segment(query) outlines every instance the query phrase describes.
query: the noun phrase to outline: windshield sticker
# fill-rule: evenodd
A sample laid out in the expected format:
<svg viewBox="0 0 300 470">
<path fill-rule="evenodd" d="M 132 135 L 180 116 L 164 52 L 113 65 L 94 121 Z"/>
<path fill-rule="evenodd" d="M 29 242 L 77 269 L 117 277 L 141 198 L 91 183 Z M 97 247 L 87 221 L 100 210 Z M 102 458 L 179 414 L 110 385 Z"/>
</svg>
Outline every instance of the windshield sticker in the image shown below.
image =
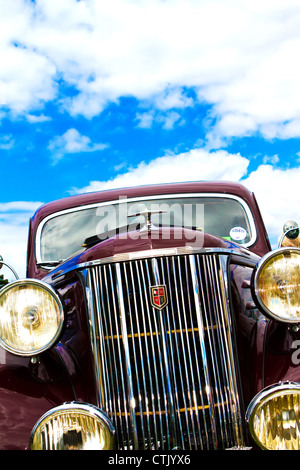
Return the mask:
<svg viewBox="0 0 300 470">
<path fill-rule="evenodd" d="M 244 240 L 247 236 L 247 233 L 245 229 L 241 227 L 233 227 L 230 232 L 230 236 L 232 240 L 240 241 Z"/>
</svg>

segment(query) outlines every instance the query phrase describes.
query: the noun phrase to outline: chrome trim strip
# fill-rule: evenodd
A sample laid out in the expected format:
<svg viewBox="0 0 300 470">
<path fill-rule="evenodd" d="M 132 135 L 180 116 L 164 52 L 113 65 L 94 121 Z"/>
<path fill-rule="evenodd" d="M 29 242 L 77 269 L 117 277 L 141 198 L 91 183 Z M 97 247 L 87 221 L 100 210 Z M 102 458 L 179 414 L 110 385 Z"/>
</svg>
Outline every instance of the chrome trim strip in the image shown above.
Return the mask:
<svg viewBox="0 0 300 470">
<path fill-rule="evenodd" d="M 167 438 L 170 443 L 170 436 L 172 436 L 172 444 L 173 448 L 178 446 L 175 419 L 175 411 L 173 397 L 173 392 L 171 378 L 169 359 L 170 356 L 168 351 L 167 336 L 167 328 L 165 320 L 165 314 L 161 311 L 157 311 L 157 309 L 153 309 L 154 316 L 158 315 L 158 319 L 160 326 L 157 330 L 157 338 L 161 338 L 161 345 L 163 356 L 163 362 L 165 371 L 166 383 L 165 387 L 166 397 L 166 408 L 168 419 L 166 421 L 167 429 L 170 424 L 170 429 Z M 152 270 L 154 277 L 154 281 L 156 285 L 160 285 L 161 281 L 158 266 L 158 262 L 156 258 L 151 259 Z M 148 280 L 150 284 L 151 282 L 150 275 L 148 270 Z M 164 375 L 162 369 L 162 378 Z"/>
<path fill-rule="evenodd" d="M 88 209 L 110 205 L 140 202 L 152 200 L 184 198 L 194 198 L 209 197 L 233 199 L 234 200 L 241 204 L 247 215 L 251 229 L 252 237 L 249 242 L 240 246 L 247 248 L 253 245 L 257 238 L 257 232 L 254 218 L 250 208 L 246 202 L 238 196 L 232 194 L 210 193 L 186 193 L 182 194 L 166 194 L 142 197 L 128 198 L 121 198 L 121 199 L 85 205 L 60 211 L 49 215 L 42 220 L 37 228 L 35 236 L 35 251 L 36 263 L 46 262 L 41 260 L 41 252 L 40 241 L 43 228 L 46 223 L 53 218 L 70 213 Z"/>
<path fill-rule="evenodd" d="M 183 305 L 184 314 L 186 335 L 188 344 L 188 349 L 190 365 L 190 370 L 192 378 L 192 390 L 191 399 L 196 409 L 198 408 L 202 410 L 202 418 L 204 425 L 203 431 L 201 427 L 199 414 L 197 414 L 196 422 L 193 429 L 194 435 L 199 435 L 200 443 L 200 449 L 204 449 L 203 439 L 201 435 L 201 429 L 205 438 L 206 442 L 208 442 L 208 428 L 205 416 L 204 391 L 201 384 L 200 366 L 198 356 L 195 357 L 196 362 L 195 373 L 194 372 L 194 368 L 192 363 L 191 350 L 196 351 L 196 334 L 192 319 L 192 308 L 190 295 L 188 295 L 188 305 L 186 308 L 185 305 L 182 286 L 180 288 L 182 300 L 181 304 Z M 190 274 L 188 257 L 185 257 L 185 271 L 184 276 L 180 273 L 180 280 L 185 276 L 188 286 L 190 281 Z M 189 340 L 188 329 L 188 321 L 191 325 L 192 335 L 192 340 Z M 198 402 L 195 383 L 198 383 L 199 390 L 200 394 L 199 399 L 199 405 Z M 188 306 L 189 318 L 185 312 Z M 178 260 L 178 266 L 180 266 L 179 259 Z"/>
<path fill-rule="evenodd" d="M 121 333 L 123 341 L 123 345 L 125 356 L 126 367 L 127 375 L 127 391 L 129 399 L 129 413 L 130 423 L 127 423 L 128 429 L 130 426 L 130 430 L 127 431 L 127 435 L 132 434 L 133 438 L 133 448 L 138 450 L 137 428 L 136 424 L 135 409 L 135 401 L 133 389 L 132 374 L 132 370 L 131 365 L 129 348 L 127 327 L 126 320 L 126 316 L 123 293 L 123 286 L 120 269 L 120 265 L 116 263 L 115 267 L 116 271 L 116 279 L 117 283 L 116 288 L 118 293 L 118 297 L 119 313 L 121 324 Z M 123 383 L 123 389 L 125 394 L 125 387 Z M 124 403 L 126 402 L 126 398 L 124 395 Z M 121 357 L 120 360 L 121 363 Z"/>
<path fill-rule="evenodd" d="M 97 289 L 99 293 L 100 291 L 98 284 L 94 278 L 92 282 L 92 278 L 93 274 L 90 270 L 86 270 L 82 272 L 82 276 L 84 276 L 85 288 L 87 304 L 89 315 L 89 324 L 90 342 L 92 351 L 92 355 L 95 377 L 96 381 L 99 385 L 99 387 L 96 387 L 96 391 L 98 399 L 98 404 L 101 409 L 104 409 L 104 403 L 100 398 L 104 396 L 104 392 L 102 384 L 102 375 L 100 372 L 100 364 L 103 364 L 102 357 L 100 358 L 99 350 L 99 346 L 100 342 L 97 337 L 98 336 L 100 340 L 100 334 L 97 335 L 98 331 L 98 324 L 100 324 L 96 322 L 96 316 L 95 311 L 97 308 L 97 303 L 99 302 L 93 300 L 93 295 L 98 296 Z M 93 282 L 95 286 L 95 289 L 93 289 Z"/>
<path fill-rule="evenodd" d="M 197 267 L 199 275 L 200 285 L 202 298 L 205 298 L 204 286 L 211 286 L 211 300 L 212 304 L 208 302 L 203 303 L 203 310 L 205 322 L 207 328 L 208 344 L 208 354 L 214 359 L 212 362 L 212 374 L 213 380 L 216 385 L 215 390 L 217 402 L 221 404 L 219 420 L 221 436 L 223 441 L 227 442 L 224 438 L 228 439 L 227 432 L 227 425 L 224 426 L 224 408 L 226 401 L 221 384 L 221 375 L 222 371 L 220 371 L 218 363 L 215 359 L 215 355 L 220 346 L 219 345 L 220 327 L 216 329 L 216 334 L 213 329 L 209 329 L 209 325 L 219 324 L 214 318 L 216 315 L 216 311 L 217 307 L 214 293 L 217 288 L 215 272 L 213 277 L 209 265 L 209 260 L 203 257 L 202 264 L 203 266 L 201 270 L 199 257 L 197 260 Z"/>
<path fill-rule="evenodd" d="M 84 269 L 100 265 L 120 263 L 122 262 L 152 258 L 177 256 L 189 254 L 212 254 L 216 253 L 223 254 L 232 255 L 255 266 L 260 259 L 258 255 L 251 253 L 247 250 L 241 249 L 220 248 L 216 247 L 212 248 L 203 248 L 187 246 L 182 247 L 161 249 L 153 249 L 119 254 L 104 258 L 77 264 L 67 269 L 61 270 L 58 266 L 57 271 L 53 271 L 52 278 L 53 280 L 57 279 L 71 271 Z"/>
<path fill-rule="evenodd" d="M 154 328 L 152 329 L 150 321 L 149 320 L 151 344 L 155 367 L 154 368 L 154 373 L 156 388 L 156 394 L 158 409 L 156 414 L 154 400 L 152 401 L 153 407 L 153 411 L 159 418 L 157 424 L 155 419 L 156 436 L 155 441 L 156 445 L 159 443 L 158 432 L 163 436 L 163 416 L 166 420 L 166 423 L 168 423 L 167 417 L 169 412 L 167 395 L 168 385 L 168 375 L 165 377 L 163 365 L 165 364 L 164 351 L 160 342 L 160 335 L 161 331 L 158 326 L 156 315 L 156 310 L 151 305 L 149 299 L 146 293 L 145 297 L 145 303 L 147 308 L 148 318 L 152 319 Z M 147 262 L 143 265 L 140 260 L 139 264 L 141 269 L 143 288 L 144 292 L 147 293 L 149 290 L 146 285 L 146 278 L 148 281 L 148 286 L 152 284 L 150 278 L 149 267 L 147 266 Z M 155 336 L 157 353 L 155 353 L 155 346 L 153 336 Z M 162 388 L 162 394 L 160 393 L 159 384 Z M 147 359 L 149 362 L 149 357 Z"/>
<path fill-rule="evenodd" d="M 218 294 L 223 306 L 223 316 L 220 315 L 220 319 L 223 323 L 223 330 L 225 334 L 224 343 L 224 351 L 226 355 L 228 367 L 227 375 L 230 388 L 229 390 L 230 394 L 230 413 L 234 420 L 235 440 L 237 447 L 242 447 L 245 445 L 243 435 L 242 420 L 239 396 L 239 391 L 235 367 L 234 352 L 232 336 L 232 320 L 230 314 L 229 307 L 227 299 L 229 299 L 229 287 L 227 266 L 228 258 L 220 255 L 220 269 L 222 272 L 222 276 L 219 270 L 219 285 Z"/>
<path fill-rule="evenodd" d="M 122 354 L 123 350 L 121 340 L 122 336 L 119 330 L 119 321 L 120 317 L 119 308 L 119 301 L 113 279 L 112 267 L 113 266 L 109 265 L 105 267 L 105 271 L 108 271 L 106 278 L 110 279 L 109 280 L 109 287 L 106 282 L 106 291 L 108 295 L 109 289 L 112 288 L 112 305 L 111 307 L 112 313 L 109 317 L 110 329 L 111 335 L 113 334 L 113 330 L 112 317 L 114 320 L 114 325 L 116 328 L 116 334 L 118 339 L 116 348 L 113 348 L 114 370 L 116 372 L 119 366 L 121 371 L 126 370 L 126 366 L 123 365 L 123 360 L 127 361 L 127 357 Z M 116 400 L 118 403 L 119 413 L 122 414 L 121 407 L 121 403 L 124 404 L 124 414 L 125 420 L 126 432 L 122 433 L 122 439 L 125 435 L 129 437 L 129 424 L 128 419 L 130 415 L 127 408 L 131 406 L 131 403 L 126 400 L 125 385 L 125 376 L 121 373 L 119 379 L 116 373 L 115 375 L 117 386 L 118 393 L 117 394 Z M 125 340 L 124 338 L 126 349 L 126 337 Z M 119 400 L 123 397 L 123 401 Z M 127 441 L 127 446 L 129 443 Z"/>
<path fill-rule="evenodd" d="M 173 296 L 170 296 L 168 305 L 166 307 L 166 313 L 167 311 L 166 320 L 168 323 L 166 327 L 168 331 L 171 331 L 172 329 L 170 322 L 170 318 L 172 314 L 173 327 L 177 332 L 177 327 L 174 316 Z M 174 419 L 175 413 L 175 409 L 177 410 L 176 417 L 177 417 L 179 432 L 178 431 L 179 437 L 176 436 L 176 440 L 181 438 L 183 433 L 182 425 L 181 420 L 181 416 L 179 410 L 180 406 L 178 400 L 178 393 L 174 393 L 173 399 L 174 401 Z M 171 279 L 169 263 L 170 259 L 166 257 L 167 268 L 168 272 L 167 281 L 164 275 L 162 266 L 163 262 L 161 258 L 161 265 L 163 277 L 162 280 L 169 290 L 170 293 L 171 291 L 170 281 Z M 176 380 L 175 365 L 173 360 L 170 364 L 169 370 L 172 375 L 174 383 L 174 388 L 176 391 L 180 388 Z M 169 344 L 170 352 L 170 356 L 174 358 L 175 356 L 175 351 L 172 343 L 170 340 Z M 177 335 L 175 337 L 175 347 L 177 355 L 180 348 L 178 346 Z M 182 377 L 181 370 L 179 366 L 180 382 L 182 382 L 181 377 Z M 180 442 L 176 445 L 183 447 L 182 442 Z M 166 330 L 165 333 L 166 336 Z"/>
<path fill-rule="evenodd" d="M 203 367 L 205 378 L 205 391 L 208 399 L 209 405 L 210 426 L 213 432 L 213 445 L 215 449 L 217 446 L 217 439 L 216 424 L 214 410 L 214 404 L 212 398 L 212 387 L 208 365 L 207 355 L 205 343 L 204 333 L 203 314 L 201 306 L 200 289 L 199 283 L 197 278 L 196 267 L 196 261 L 194 256 L 189 256 L 189 260 L 190 264 L 193 287 L 193 293 L 195 302 L 197 321 L 199 332 L 200 346 L 202 357 Z"/>
<path fill-rule="evenodd" d="M 184 340 L 189 341 L 188 334 L 188 328 L 186 320 L 185 304 L 183 297 L 183 288 L 180 261 L 177 257 L 177 263 L 175 263 L 175 258 L 171 258 L 171 262 L 173 271 L 174 285 L 175 289 L 176 307 L 178 312 L 181 311 L 185 325 L 182 327 L 181 315 L 178 316 L 178 328 L 177 326 L 173 311 L 172 313 L 174 326 L 180 333 L 175 336 L 177 354 L 179 355 L 179 350 L 181 345 L 183 364 L 179 363 L 180 377 L 180 385 L 182 392 L 184 407 L 184 424 L 186 428 L 189 428 L 188 421 L 189 421 L 188 410 L 193 408 L 192 394 L 196 391 L 194 380 L 192 378 L 192 391 L 191 389 L 190 382 L 186 380 L 190 371 L 193 378 L 193 366 L 190 353 L 190 348 L 187 348 L 187 354 L 184 345 Z M 196 433 L 194 419 L 194 415 L 191 413 L 192 437 L 189 433 L 187 437 L 189 444 L 190 449 L 193 442 L 196 442 Z M 180 424 L 180 434 L 181 442 L 178 444 L 184 449 L 184 438 L 180 413 L 178 411 L 178 420 Z M 180 387 L 176 383 L 176 374 L 174 370 L 173 374 L 175 382 L 175 391 Z M 185 397 L 184 382 L 186 382 L 187 397 Z M 197 409 L 197 399 L 195 396 L 195 406 Z M 180 408 L 178 401 L 177 402 L 177 410 L 181 409 Z M 179 335 L 180 341 L 176 340 Z M 186 339 L 184 336 L 184 330 L 185 332 Z M 169 331 L 171 329 L 169 325 Z"/>
<path fill-rule="evenodd" d="M 136 303 L 136 295 L 134 295 L 134 309 L 132 309 L 130 300 L 129 295 L 128 288 L 127 290 L 127 303 L 129 307 L 130 326 L 131 332 L 133 329 L 134 311 L 136 316 L 135 320 L 137 325 L 138 331 L 138 344 L 136 344 L 136 339 L 133 335 L 132 342 L 133 340 L 134 362 L 134 370 L 137 381 L 137 388 L 138 402 L 136 405 L 139 410 L 139 412 L 142 416 L 143 411 L 142 396 L 142 386 L 144 391 L 144 397 L 146 394 L 145 376 L 144 369 L 144 363 L 145 361 L 143 355 L 141 343 L 141 337 L 139 324 L 137 316 L 138 309 Z M 132 265 L 130 265 L 130 279 L 125 269 L 125 285 L 128 286 L 130 281 L 134 279 L 133 274 Z M 146 445 L 145 431 L 146 432 L 143 420 L 141 420 L 141 426 L 142 438 L 144 449 Z M 141 363 L 142 373 L 141 379 L 139 376 L 137 360 L 137 354 L 139 353 L 142 359 Z M 150 436 L 149 411 L 148 406 L 146 408 L 147 418 L 148 440 Z M 136 290 L 136 285 L 133 283 L 133 289 Z M 142 384 L 140 383 L 142 378 Z"/>
<path fill-rule="evenodd" d="M 150 421 L 151 409 L 154 414 L 153 424 L 154 426 L 154 441 L 157 442 L 158 438 L 156 419 L 154 395 L 154 391 L 155 383 L 157 383 L 157 377 L 156 370 L 153 379 L 152 377 L 149 360 L 150 354 L 150 346 L 153 353 L 154 358 L 155 356 L 153 342 L 153 333 L 151 327 L 151 323 L 149 323 L 150 337 L 150 341 L 151 343 L 149 347 L 146 335 L 144 335 L 144 341 L 145 345 L 146 357 L 145 363 L 147 364 L 147 370 L 149 379 L 150 395 L 150 400 L 148 400 L 146 385 L 146 376 L 145 372 L 144 363 L 142 369 L 143 377 L 144 393 L 146 409 L 147 423 L 148 438 L 148 442 L 151 442 L 151 428 Z M 137 274 L 138 288 L 138 292 L 142 300 L 140 301 L 142 316 L 142 326 L 145 333 L 147 330 L 147 323 L 146 325 L 147 318 L 149 318 L 148 306 L 147 302 L 143 301 L 145 293 L 145 286 L 142 290 L 142 282 L 143 276 L 141 263 L 139 261 L 135 261 L 135 266 Z M 141 354 L 143 357 L 142 351 L 141 338 L 140 340 L 140 348 Z M 158 404 L 160 399 L 159 395 L 159 391 L 157 391 Z M 138 308 L 136 311 L 136 318 L 138 315 Z M 140 333 L 140 325 L 138 328 L 139 335 Z M 148 316 L 146 316 L 146 310 L 147 308 Z M 131 275 L 132 273 L 132 264 L 131 266 Z M 137 324 L 139 325 L 139 322 L 137 318 Z M 132 274 L 132 281 L 134 278 Z M 156 382 L 154 383 L 154 378 Z M 144 306 L 146 304 L 146 308 Z"/>
<path fill-rule="evenodd" d="M 278 392 L 280 393 L 287 392 L 293 392 L 294 390 L 300 393 L 300 383 L 291 381 L 286 381 L 282 382 L 279 382 L 268 386 L 257 393 L 252 399 L 247 408 L 245 417 L 248 424 L 255 409 L 255 408 L 267 398 Z"/>
</svg>

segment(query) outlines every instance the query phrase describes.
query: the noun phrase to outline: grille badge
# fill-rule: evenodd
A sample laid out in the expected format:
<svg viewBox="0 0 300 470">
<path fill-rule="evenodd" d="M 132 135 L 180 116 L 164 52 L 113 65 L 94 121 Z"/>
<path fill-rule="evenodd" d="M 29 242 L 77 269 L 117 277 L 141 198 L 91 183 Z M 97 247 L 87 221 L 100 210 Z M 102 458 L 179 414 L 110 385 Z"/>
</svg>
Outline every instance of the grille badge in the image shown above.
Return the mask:
<svg viewBox="0 0 300 470">
<path fill-rule="evenodd" d="M 150 287 L 151 299 L 151 303 L 152 307 L 157 308 L 155 309 L 161 310 L 166 306 L 168 302 L 167 297 L 166 286 L 164 285 L 155 285 L 157 286 L 152 286 Z"/>
</svg>

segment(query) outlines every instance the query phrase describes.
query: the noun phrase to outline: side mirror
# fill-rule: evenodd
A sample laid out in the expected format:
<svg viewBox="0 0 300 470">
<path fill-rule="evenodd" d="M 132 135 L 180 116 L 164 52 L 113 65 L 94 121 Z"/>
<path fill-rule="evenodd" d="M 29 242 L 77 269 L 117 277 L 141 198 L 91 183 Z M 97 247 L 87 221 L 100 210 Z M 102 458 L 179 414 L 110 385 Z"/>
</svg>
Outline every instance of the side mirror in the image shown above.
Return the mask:
<svg viewBox="0 0 300 470">
<path fill-rule="evenodd" d="M 291 240 L 295 240 L 299 235 L 300 231 L 298 224 L 294 221 L 290 220 L 286 222 L 283 227 L 283 233 L 279 240 L 278 245 L 279 249 L 281 247 L 284 239 L 286 237 Z"/>
<path fill-rule="evenodd" d="M 2 269 L 3 265 L 9 268 L 10 269 L 17 280 L 19 279 L 19 277 L 15 270 L 8 264 L 2 260 L 4 259 L 2 257 L 0 254 L 0 270 Z"/>
</svg>

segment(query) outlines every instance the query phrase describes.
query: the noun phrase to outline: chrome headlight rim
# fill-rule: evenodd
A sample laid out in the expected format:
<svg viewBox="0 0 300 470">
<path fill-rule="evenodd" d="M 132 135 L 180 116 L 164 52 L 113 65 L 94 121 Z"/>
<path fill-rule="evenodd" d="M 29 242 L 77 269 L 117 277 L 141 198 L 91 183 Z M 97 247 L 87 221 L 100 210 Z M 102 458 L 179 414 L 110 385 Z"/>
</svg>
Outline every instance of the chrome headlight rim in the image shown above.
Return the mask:
<svg viewBox="0 0 300 470">
<path fill-rule="evenodd" d="M 58 307 L 59 313 L 58 317 L 59 319 L 59 324 L 56 333 L 49 342 L 42 347 L 38 348 L 32 352 L 21 350 L 23 349 L 14 348 L 9 345 L 0 337 L 0 345 L 8 352 L 18 356 L 27 357 L 33 357 L 38 355 L 50 349 L 58 340 L 62 332 L 65 321 L 64 309 L 60 298 L 54 289 L 50 285 L 45 282 L 41 280 L 30 278 L 25 278 L 21 279 L 18 279 L 9 283 L 0 290 L 0 298 L 13 288 L 20 286 L 24 286 L 28 285 L 38 287 L 44 290 L 53 297 Z"/>
<path fill-rule="evenodd" d="M 49 410 L 41 416 L 34 426 L 31 432 L 29 444 L 29 449 L 34 451 L 34 439 L 40 427 L 41 429 L 43 425 L 52 418 L 61 414 L 68 413 L 77 412 L 79 411 L 87 414 L 96 419 L 101 421 L 104 425 L 109 433 L 110 439 L 113 444 L 109 450 L 113 450 L 115 446 L 115 437 L 116 433 L 115 428 L 112 422 L 105 412 L 98 407 L 92 404 L 83 402 L 74 401 L 72 402 L 66 402 L 53 408 Z"/>
<path fill-rule="evenodd" d="M 253 439 L 260 448 L 264 450 L 269 450 L 260 440 L 256 434 L 254 428 L 254 424 L 255 414 L 259 407 L 261 407 L 268 401 L 272 398 L 283 395 L 286 396 L 295 393 L 300 395 L 300 383 L 296 382 L 289 381 L 285 381 L 270 385 L 259 392 L 253 397 L 247 408 L 245 416 L 246 421 L 249 427 L 250 433 Z"/>
<path fill-rule="evenodd" d="M 289 324 L 300 324 L 300 319 L 285 318 L 281 317 L 270 310 L 264 303 L 262 299 L 260 294 L 258 285 L 259 281 L 259 277 L 263 269 L 268 262 L 273 258 L 281 254 L 292 253 L 296 253 L 300 256 L 300 248 L 294 247 L 282 247 L 267 253 L 261 258 L 256 267 L 253 273 L 252 283 L 252 290 L 253 298 L 257 306 L 263 314 L 272 319 L 278 322 Z"/>
</svg>

